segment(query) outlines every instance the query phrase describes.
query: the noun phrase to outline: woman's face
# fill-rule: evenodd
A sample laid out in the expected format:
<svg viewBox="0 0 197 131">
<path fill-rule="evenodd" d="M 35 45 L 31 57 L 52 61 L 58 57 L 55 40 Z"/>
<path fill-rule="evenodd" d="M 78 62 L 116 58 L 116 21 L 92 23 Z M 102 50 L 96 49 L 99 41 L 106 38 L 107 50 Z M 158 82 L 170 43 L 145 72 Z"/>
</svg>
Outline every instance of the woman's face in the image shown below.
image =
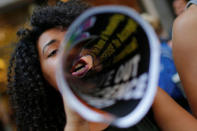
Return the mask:
<svg viewBox="0 0 197 131">
<path fill-rule="evenodd" d="M 66 31 L 60 28 L 53 28 L 48 30 L 47 30 L 41 34 L 38 40 L 37 45 L 39 57 L 44 78 L 54 87 L 57 89 L 56 77 L 56 70 L 58 66 L 58 61 L 60 56 L 59 49 L 61 43 L 63 42 Z M 85 54 L 81 53 L 85 51 L 81 51 L 80 58 L 74 61 L 71 73 L 74 77 L 80 77 L 85 76 L 85 75 L 93 66 L 93 59 L 91 55 L 89 55 Z"/>
<path fill-rule="evenodd" d="M 186 0 L 174 0 L 173 2 L 173 6 L 175 13 L 177 16 L 181 14 L 184 10 L 187 3 Z"/>
<path fill-rule="evenodd" d="M 51 85 L 57 89 L 57 85 L 55 76 L 56 72 L 56 69 L 58 65 L 58 60 L 60 55 L 59 50 L 60 44 L 63 42 L 66 31 L 61 28 L 52 28 L 48 30 L 47 30 L 41 34 L 37 42 L 37 47 L 40 61 L 41 65 L 41 67 L 44 77 Z"/>
</svg>

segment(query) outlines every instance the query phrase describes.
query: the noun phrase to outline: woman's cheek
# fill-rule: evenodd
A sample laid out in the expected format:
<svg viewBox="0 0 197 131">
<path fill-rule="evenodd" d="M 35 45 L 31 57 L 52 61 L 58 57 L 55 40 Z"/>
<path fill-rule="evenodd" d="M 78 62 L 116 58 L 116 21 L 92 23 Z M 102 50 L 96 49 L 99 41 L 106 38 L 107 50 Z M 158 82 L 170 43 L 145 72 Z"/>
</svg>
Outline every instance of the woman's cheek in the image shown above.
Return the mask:
<svg viewBox="0 0 197 131">
<path fill-rule="evenodd" d="M 48 60 L 44 62 L 42 66 L 43 74 L 48 83 L 49 83 L 55 88 L 57 88 L 56 77 L 55 78 L 56 75 L 57 61 L 56 59 L 48 59 Z"/>
</svg>

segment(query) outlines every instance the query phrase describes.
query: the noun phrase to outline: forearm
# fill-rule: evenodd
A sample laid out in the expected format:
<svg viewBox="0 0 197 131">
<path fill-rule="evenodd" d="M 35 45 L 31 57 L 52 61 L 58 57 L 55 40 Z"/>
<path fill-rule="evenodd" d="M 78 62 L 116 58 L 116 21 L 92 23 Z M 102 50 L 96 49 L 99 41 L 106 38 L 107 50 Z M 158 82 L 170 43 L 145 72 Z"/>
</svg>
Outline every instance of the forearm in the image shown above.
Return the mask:
<svg viewBox="0 0 197 131">
<path fill-rule="evenodd" d="M 194 117 L 181 107 L 169 96 L 163 90 L 159 88 L 156 95 L 155 100 L 152 107 L 155 119 L 161 130 L 168 131 L 189 131 L 187 130 L 194 131 L 192 130 L 196 131 L 197 129 L 197 121 Z"/>
</svg>

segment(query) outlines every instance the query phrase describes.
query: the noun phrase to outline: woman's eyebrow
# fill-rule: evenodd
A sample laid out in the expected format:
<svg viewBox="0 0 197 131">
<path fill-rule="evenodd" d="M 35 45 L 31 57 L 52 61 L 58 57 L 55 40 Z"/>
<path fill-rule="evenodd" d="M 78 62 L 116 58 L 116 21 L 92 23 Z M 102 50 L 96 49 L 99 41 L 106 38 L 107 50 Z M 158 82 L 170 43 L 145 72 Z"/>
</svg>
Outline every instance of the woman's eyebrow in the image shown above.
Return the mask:
<svg viewBox="0 0 197 131">
<path fill-rule="evenodd" d="M 45 46 L 43 48 L 42 52 L 44 55 L 44 52 L 47 46 L 48 46 L 56 42 L 58 40 L 52 39 L 54 40 L 51 40 L 45 44 Z"/>
</svg>

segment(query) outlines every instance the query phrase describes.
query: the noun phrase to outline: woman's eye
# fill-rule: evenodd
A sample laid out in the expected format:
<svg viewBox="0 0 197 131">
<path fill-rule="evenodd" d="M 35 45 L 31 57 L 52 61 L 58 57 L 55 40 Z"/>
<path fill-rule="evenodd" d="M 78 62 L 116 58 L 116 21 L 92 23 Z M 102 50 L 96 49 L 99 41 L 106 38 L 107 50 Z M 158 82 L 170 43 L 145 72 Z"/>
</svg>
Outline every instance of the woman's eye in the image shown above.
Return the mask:
<svg viewBox="0 0 197 131">
<path fill-rule="evenodd" d="M 51 52 L 50 53 L 47 57 L 48 57 L 48 58 L 53 56 L 57 53 L 58 49 L 54 50 Z"/>
</svg>

